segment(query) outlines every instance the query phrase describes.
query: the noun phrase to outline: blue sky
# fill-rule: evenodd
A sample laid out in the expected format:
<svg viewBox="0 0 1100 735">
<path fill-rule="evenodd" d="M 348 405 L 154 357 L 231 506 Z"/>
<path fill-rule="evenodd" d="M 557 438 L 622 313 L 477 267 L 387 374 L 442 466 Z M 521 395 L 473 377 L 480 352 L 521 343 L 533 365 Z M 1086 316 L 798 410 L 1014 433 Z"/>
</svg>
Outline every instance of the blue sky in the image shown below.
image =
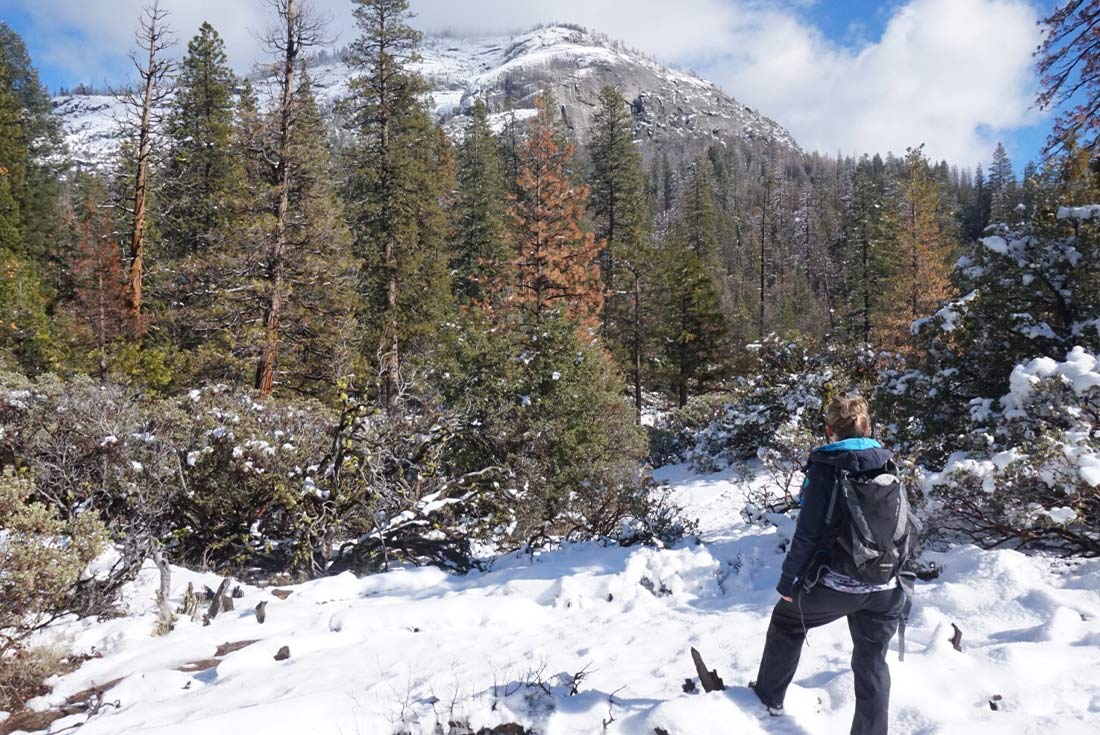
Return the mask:
<svg viewBox="0 0 1100 735">
<path fill-rule="evenodd" d="M 669 64 L 694 68 L 744 102 L 789 127 L 804 147 L 830 153 L 901 152 L 907 146 L 926 142 L 930 156 L 966 166 L 988 159 L 996 140 L 1003 140 L 1018 167 L 1039 153 L 1050 121 L 1033 110 L 1035 78 L 1031 52 L 1039 40 L 1035 22 L 1053 3 L 1043 0 L 630 0 L 411 0 L 422 29 L 492 33 L 513 31 L 543 21 L 574 21 L 617 37 Z M 146 0 L 0 0 L 0 17 L 24 36 L 44 82 L 51 87 L 124 82 L 130 70 L 127 56 L 138 14 Z M 255 34 L 266 26 L 265 0 L 163 0 L 180 35 L 180 49 L 202 20 L 210 20 L 226 37 L 232 64 L 243 72 L 259 54 Z M 344 31 L 343 44 L 352 36 L 351 0 L 313 0 Z"/>
</svg>

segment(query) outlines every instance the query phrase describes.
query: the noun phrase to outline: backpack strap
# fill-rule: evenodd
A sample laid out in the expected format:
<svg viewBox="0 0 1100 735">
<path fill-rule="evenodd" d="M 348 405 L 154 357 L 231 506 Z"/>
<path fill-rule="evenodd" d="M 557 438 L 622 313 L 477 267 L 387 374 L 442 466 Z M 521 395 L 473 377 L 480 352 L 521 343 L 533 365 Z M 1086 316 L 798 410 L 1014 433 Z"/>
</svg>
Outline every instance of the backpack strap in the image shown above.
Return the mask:
<svg viewBox="0 0 1100 735">
<path fill-rule="evenodd" d="M 836 479 L 831 492 L 825 520 L 825 525 L 826 529 L 830 529 L 834 524 L 837 498 L 844 480 L 847 479 L 848 473 L 846 470 L 838 469 Z"/>
<path fill-rule="evenodd" d="M 898 627 L 899 655 L 899 661 L 904 661 L 905 655 L 905 635 L 907 623 L 913 607 L 913 599 L 916 575 L 911 572 L 901 572 L 898 576 L 899 583 L 904 595 L 904 601 Z"/>
</svg>

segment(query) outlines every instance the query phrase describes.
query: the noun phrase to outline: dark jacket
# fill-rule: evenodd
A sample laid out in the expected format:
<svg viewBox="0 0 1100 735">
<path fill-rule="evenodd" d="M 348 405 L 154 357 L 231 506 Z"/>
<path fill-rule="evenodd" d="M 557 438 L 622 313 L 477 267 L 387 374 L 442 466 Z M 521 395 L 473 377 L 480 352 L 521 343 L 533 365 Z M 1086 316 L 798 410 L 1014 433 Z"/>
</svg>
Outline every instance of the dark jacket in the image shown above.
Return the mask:
<svg viewBox="0 0 1100 735">
<path fill-rule="evenodd" d="M 852 438 L 821 447 L 812 452 L 805 470 L 805 478 L 800 497 L 801 507 L 795 532 L 783 564 L 777 591 L 784 596 L 793 596 L 797 583 L 821 561 L 827 561 L 830 530 L 825 526 L 829 501 L 838 477 L 838 470 L 846 470 L 851 473 L 872 473 L 883 468 L 893 455 L 873 439 Z"/>
</svg>

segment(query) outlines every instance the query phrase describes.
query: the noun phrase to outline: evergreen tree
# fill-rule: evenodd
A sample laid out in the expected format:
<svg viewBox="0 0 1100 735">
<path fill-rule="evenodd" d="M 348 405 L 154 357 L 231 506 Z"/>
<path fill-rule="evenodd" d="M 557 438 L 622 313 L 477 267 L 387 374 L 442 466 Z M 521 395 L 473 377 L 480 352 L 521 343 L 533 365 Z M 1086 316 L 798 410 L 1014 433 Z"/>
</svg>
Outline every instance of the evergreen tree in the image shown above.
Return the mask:
<svg viewBox="0 0 1100 735">
<path fill-rule="evenodd" d="M 683 407 L 692 395 L 704 393 L 728 373 L 729 361 L 729 324 L 721 306 L 719 288 L 702 258 L 683 239 L 677 238 L 661 250 L 659 280 L 662 290 L 660 309 L 662 316 L 661 332 L 666 360 L 665 377 L 679 406 Z"/>
<path fill-rule="evenodd" d="M 223 41 L 211 24 L 203 23 L 197 35 L 189 42 L 187 55 L 181 63 L 175 93 L 165 121 L 166 160 L 157 167 L 155 199 L 160 204 L 156 225 L 158 237 L 151 239 L 150 251 L 156 255 L 149 269 L 148 299 L 150 310 L 157 312 L 159 344 L 170 343 L 178 356 L 188 358 L 196 378 L 227 379 L 214 365 L 221 364 L 229 352 L 215 319 L 225 287 L 239 284 L 226 260 L 229 252 L 238 250 L 250 223 L 245 201 L 250 188 L 260 186 L 260 179 L 246 179 L 244 167 L 247 157 L 234 149 L 234 117 L 233 92 L 236 78 L 228 68 Z"/>
<path fill-rule="evenodd" d="M 676 225 L 676 235 L 705 265 L 717 269 L 719 245 L 718 232 L 718 214 L 715 207 L 713 184 L 708 176 L 704 162 L 700 160 L 695 162 L 687 179 L 685 189 L 680 193 L 678 219 Z"/>
<path fill-rule="evenodd" d="M 301 54 L 322 40 L 322 24 L 294 0 L 288 0 L 277 8 L 281 31 L 268 43 L 278 53 L 280 94 L 269 117 L 269 132 L 250 130 L 257 123 L 247 99 L 241 136 L 243 145 L 251 147 L 259 141 L 259 158 L 266 163 L 267 214 L 257 232 L 261 245 L 251 294 L 260 317 L 253 321 L 261 332 L 244 343 L 259 345 L 255 366 L 255 386 L 262 396 L 270 395 L 277 386 L 298 392 L 330 396 L 340 378 L 350 373 L 357 349 L 351 346 L 359 333 L 353 318 L 354 300 L 352 287 L 355 269 L 349 253 L 350 238 L 331 180 L 331 164 L 324 143 L 326 136 Z"/>
<path fill-rule="evenodd" d="M 358 132 L 358 142 L 351 152 L 348 198 L 354 204 L 351 212 L 356 253 L 362 262 L 361 287 L 364 307 L 362 315 L 372 336 L 364 347 L 381 358 L 382 396 L 387 408 L 392 410 L 398 397 L 403 354 L 429 349 L 432 335 L 447 311 L 450 287 L 442 243 L 445 223 L 438 170 L 440 148 L 438 137 L 419 99 L 426 90 L 422 79 L 412 69 L 421 35 L 407 24 L 410 17 L 407 0 L 356 0 L 355 15 L 361 34 L 351 47 L 351 64 L 360 73 L 351 83 L 352 123 Z"/>
<path fill-rule="evenodd" d="M 518 193 L 517 183 L 522 165 L 522 154 L 524 139 L 522 123 L 512 109 L 506 118 L 504 126 L 499 137 L 499 144 L 500 158 L 504 173 L 507 194 L 514 195 Z"/>
<path fill-rule="evenodd" d="M 34 232 L 36 224 L 28 219 L 44 205 L 34 198 L 42 194 L 33 184 L 35 166 L 30 135 L 35 127 L 34 117 L 21 98 L 19 71 L 10 61 L 12 47 L 22 48 L 21 40 L 0 22 L 0 157 L 0 351 L 13 355 L 19 365 L 29 373 L 46 369 L 52 362 L 51 338 L 47 316 L 47 290 L 41 276 L 43 256 L 42 248 L 37 246 Z"/>
<path fill-rule="evenodd" d="M 907 150 L 905 176 L 890 203 L 889 213 L 893 223 L 890 243 L 891 273 L 885 288 L 885 309 L 877 341 L 881 345 L 906 349 L 910 343 L 910 324 L 938 310 L 950 295 L 950 258 L 957 246 L 947 231 L 939 187 L 932 176 L 922 147 Z"/>
<path fill-rule="evenodd" d="M 461 144 L 458 149 L 458 192 L 452 265 L 456 295 L 462 303 L 486 305 L 493 284 L 499 282 L 510 265 L 511 253 L 506 237 L 506 186 L 498 142 L 490 129 L 486 106 L 480 100 L 474 106 Z"/>
<path fill-rule="evenodd" d="M 188 53 L 181 63 L 171 110 L 166 124 L 167 158 L 162 176 L 161 199 L 171 204 L 161 226 L 167 257 L 178 257 L 202 252 L 222 241 L 229 233 L 233 212 L 232 195 L 239 169 L 231 148 L 233 125 L 233 89 L 236 78 L 228 67 L 223 40 L 210 23 L 203 23 L 198 34 L 188 43 Z"/>
<path fill-rule="evenodd" d="M 625 99 L 613 86 L 606 86 L 600 92 L 588 148 L 593 170 L 590 177 L 591 199 L 590 204 L 596 237 L 604 243 L 600 256 L 601 270 L 607 296 L 604 307 L 611 312 L 616 311 L 619 286 L 617 267 L 621 258 L 629 258 L 644 236 L 649 217 L 644 204 L 645 195 L 640 156 L 634 143 L 632 120 Z"/>
<path fill-rule="evenodd" d="M 69 269 L 74 291 L 71 306 L 74 319 L 83 327 L 85 344 L 94 359 L 95 370 L 101 378 L 106 377 L 110 365 L 109 350 L 112 343 L 127 330 L 128 322 L 122 252 L 115 236 L 109 209 L 105 205 L 106 193 L 101 184 L 93 179 L 83 183 L 84 196 L 77 215 L 78 247 Z"/>
<path fill-rule="evenodd" d="M 304 67 L 300 73 L 301 82 L 296 95 L 298 111 L 288 151 L 292 169 L 288 208 L 289 215 L 287 232 L 288 252 L 285 275 L 286 296 L 282 322 L 278 382 L 288 390 L 326 398 L 332 397 L 340 379 L 355 371 L 360 356 L 355 343 L 359 330 L 355 317 L 357 264 L 351 254 L 351 237 L 347 227 L 342 204 L 332 182 L 332 161 L 325 144 L 325 128 L 312 91 L 311 81 Z"/>
<path fill-rule="evenodd" d="M 609 86 L 602 89 L 588 150 L 592 163 L 590 212 L 595 225 L 595 237 L 604 243 L 600 261 L 605 290 L 603 333 L 610 349 L 618 364 L 631 378 L 636 414 L 640 421 L 642 408 L 643 366 L 651 349 L 648 300 L 653 266 L 649 232 L 652 216 L 648 206 L 641 158 L 634 143 L 632 121 L 626 101 L 615 88 Z"/>
<path fill-rule="evenodd" d="M 583 224 L 589 193 L 588 187 L 575 185 L 571 180 L 573 157 L 572 146 L 561 147 L 545 103 L 539 99 L 537 117 L 530 131 L 523 151 L 521 172 L 517 181 L 519 193 L 514 197 L 510 212 L 513 224 L 517 255 L 513 265 L 515 280 L 511 301 L 520 311 L 522 324 L 539 325 L 553 313 L 564 315 L 582 329 L 595 329 L 598 325 L 603 299 L 598 262 L 599 245 L 593 233 L 585 230 Z"/>
<path fill-rule="evenodd" d="M 33 374 L 49 369 L 55 360 L 49 321 L 46 310 L 47 304 L 46 291 L 38 274 L 32 264 L 5 249 L 0 249 L 0 355 L 9 354 L 26 373 Z"/>
<path fill-rule="evenodd" d="M 30 160 L 25 140 L 22 110 L 16 97 L 11 88 L 10 76 L 4 66 L 0 65 L 0 247 L 14 255 L 27 256 L 24 238 L 25 220 L 21 200 L 26 198 L 27 172 Z"/>
<path fill-rule="evenodd" d="M 0 83 L 9 98 L 0 102 L 0 150 L 0 166 L 9 169 L 8 195 L 13 198 L 22 222 L 20 235 L 22 242 L 18 251 L 30 259 L 37 268 L 51 272 L 54 281 L 63 255 L 54 250 L 62 226 L 60 214 L 60 182 L 65 151 L 58 119 L 51 114 L 51 99 L 41 83 L 22 39 L 4 22 L 0 20 Z M 19 124 L 13 128 L 10 120 L 2 122 L 12 109 L 18 110 Z M 12 158 L 12 148 L 21 151 Z"/>
<path fill-rule="evenodd" d="M 687 179 L 685 190 L 677 198 L 676 220 L 671 225 L 669 236 L 658 250 L 659 272 L 657 287 L 661 294 L 659 308 L 661 316 L 660 332 L 665 354 L 665 379 L 680 407 L 684 406 L 692 395 L 706 392 L 729 371 L 730 325 L 721 301 L 721 289 L 716 279 L 718 246 L 712 188 L 706 170 L 698 161 Z"/>
<path fill-rule="evenodd" d="M 1095 153 L 1100 141 L 1100 118 L 1097 114 L 1100 105 L 1100 3 L 1096 0 L 1068 0 L 1057 4 L 1055 9 L 1040 22 L 1045 28 L 1042 44 L 1037 53 L 1041 87 L 1038 97 L 1040 109 L 1061 108 L 1044 151 L 1047 155 L 1064 152 L 1068 146 L 1079 146 Z M 1093 178 L 1099 178 L 1100 169 L 1093 167 Z"/>
<path fill-rule="evenodd" d="M 993 159 L 989 174 L 988 184 L 990 200 L 990 221 L 994 223 L 1008 223 L 1016 220 L 1015 208 L 1016 204 L 1017 184 L 1012 164 L 1002 143 L 998 143 L 993 155 Z"/>
<path fill-rule="evenodd" d="M 837 244 L 835 257 L 838 267 L 837 279 L 834 285 L 834 301 L 841 307 L 840 324 L 847 338 L 854 342 L 871 343 L 873 334 L 878 328 L 886 297 L 883 284 L 888 276 L 886 254 L 887 224 L 885 220 L 885 184 L 882 170 L 874 165 L 871 159 L 864 157 L 857 166 L 852 182 L 843 229 Z"/>
<path fill-rule="evenodd" d="M 982 166 L 978 163 L 972 182 L 968 182 L 961 188 L 959 198 L 959 222 L 961 238 L 964 242 L 970 242 L 981 236 L 988 224 L 989 198 Z"/>
</svg>

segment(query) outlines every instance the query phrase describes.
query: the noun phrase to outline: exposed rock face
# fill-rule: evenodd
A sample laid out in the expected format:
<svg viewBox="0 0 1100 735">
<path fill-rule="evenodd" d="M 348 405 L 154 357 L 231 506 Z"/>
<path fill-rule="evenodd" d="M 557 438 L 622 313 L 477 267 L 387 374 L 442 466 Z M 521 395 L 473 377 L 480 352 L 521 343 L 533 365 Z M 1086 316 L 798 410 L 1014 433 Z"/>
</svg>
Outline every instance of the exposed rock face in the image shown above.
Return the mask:
<svg viewBox="0 0 1100 735">
<path fill-rule="evenodd" d="M 479 98 L 498 116 L 510 109 L 531 115 L 536 97 L 551 92 L 566 125 L 581 144 L 588 139 L 600 89 L 609 84 L 615 86 L 631 104 L 638 138 L 646 155 L 666 147 L 673 153 L 699 153 L 713 143 L 743 140 L 793 149 L 798 147 L 789 132 L 773 121 L 747 108 L 709 81 L 661 65 L 600 36 L 568 27 L 554 26 L 525 34 L 504 42 L 497 38 L 464 42 L 481 45 L 470 49 L 472 57 L 483 60 L 484 69 L 476 75 L 448 74 L 434 75 L 425 70 L 437 91 L 436 100 L 451 100 L 450 105 L 437 105 L 437 113 L 445 118 L 463 112 Z M 426 67 L 437 44 L 442 44 L 446 39 L 430 39 L 425 58 Z"/>
<path fill-rule="evenodd" d="M 430 36 L 425 39 L 418 68 L 431 85 L 431 109 L 452 134 L 460 134 L 464 114 L 479 99 L 485 102 L 499 127 L 512 113 L 521 118 L 533 116 L 536 97 L 551 93 L 557 110 L 579 144 L 587 140 L 601 87 L 611 83 L 631 102 L 638 140 L 646 158 L 664 149 L 674 158 L 701 153 L 714 143 L 731 145 L 740 140 L 751 145 L 798 149 L 793 137 L 783 127 L 740 103 L 713 84 L 685 72 L 667 68 L 598 34 L 563 26 L 551 26 L 512 37 L 453 38 Z M 74 159 L 86 165 L 97 166 L 109 161 L 117 147 L 115 119 L 123 113 L 120 105 L 109 96 L 57 96 L 53 109 L 61 119 Z M 347 96 L 352 70 L 341 61 L 315 65 L 310 71 L 322 109 L 331 116 L 339 100 Z M 256 85 L 261 97 L 271 92 L 261 78 Z"/>
</svg>

